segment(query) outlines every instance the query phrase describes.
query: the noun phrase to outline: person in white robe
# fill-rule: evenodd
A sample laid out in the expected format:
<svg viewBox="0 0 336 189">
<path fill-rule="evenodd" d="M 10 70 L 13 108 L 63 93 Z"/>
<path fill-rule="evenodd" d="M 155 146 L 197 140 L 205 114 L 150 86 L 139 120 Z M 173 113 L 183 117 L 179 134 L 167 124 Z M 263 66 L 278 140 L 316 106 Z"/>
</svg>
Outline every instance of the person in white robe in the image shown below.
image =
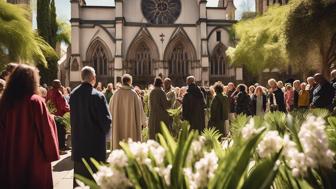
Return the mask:
<svg viewBox="0 0 336 189">
<path fill-rule="evenodd" d="M 122 78 L 122 86 L 115 93 L 112 97 L 109 104 L 109 109 L 112 116 L 112 149 L 117 149 L 121 148 L 119 143 L 122 141 L 127 142 L 129 138 L 135 141 L 141 141 L 141 134 L 142 126 L 144 126 L 146 120 L 144 115 L 145 115 L 140 97 L 136 93 L 132 86 L 132 76 L 126 73 Z"/>
</svg>

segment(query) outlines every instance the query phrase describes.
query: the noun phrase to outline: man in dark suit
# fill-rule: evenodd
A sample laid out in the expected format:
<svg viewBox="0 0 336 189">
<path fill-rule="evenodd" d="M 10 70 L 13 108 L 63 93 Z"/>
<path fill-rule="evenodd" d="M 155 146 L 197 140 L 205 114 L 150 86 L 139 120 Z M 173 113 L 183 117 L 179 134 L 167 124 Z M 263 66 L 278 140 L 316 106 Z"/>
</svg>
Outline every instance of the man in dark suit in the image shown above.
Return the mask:
<svg viewBox="0 0 336 189">
<path fill-rule="evenodd" d="M 332 102 L 335 95 L 335 90 L 329 81 L 325 78 L 324 78 L 322 74 L 318 73 L 316 74 L 315 74 L 314 78 L 317 84 L 318 84 L 313 93 L 313 99 L 311 104 L 311 108 L 323 108 L 327 109 L 332 110 Z"/>
<path fill-rule="evenodd" d="M 188 76 L 187 81 L 188 87 L 186 95 L 183 97 L 182 108 L 182 113 L 183 119 L 188 121 L 190 124 L 190 128 L 194 130 L 199 130 L 197 131 L 202 132 L 204 130 L 205 126 L 205 110 L 206 106 L 204 96 L 199 87 L 196 85 L 194 76 Z"/>
<path fill-rule="evenodd" d="M 93 158 L 99 162 L 104 162 L 106 159 L 106 135 L 109 131 L 111 126 L 111 117 L 109 113 L 105 96 L 94 88 L 93 87 L 96 82 L 96 77 L 95 70 L 91 67 L 86 66 L 81 70 L 82 83 L 72 91 L 70 98 L 72 143 L 72 158 L 74 161 L 74 174 L 78 174 L 91 179 L 93 179 L 85 167 L 82 161 L 83 158 L 90 164 L 92 169 L 96 171 L 94 167 L 91 163 L 90 158 Z M 74 178 L 74 188 L 76 184 Z"/>
</svg>

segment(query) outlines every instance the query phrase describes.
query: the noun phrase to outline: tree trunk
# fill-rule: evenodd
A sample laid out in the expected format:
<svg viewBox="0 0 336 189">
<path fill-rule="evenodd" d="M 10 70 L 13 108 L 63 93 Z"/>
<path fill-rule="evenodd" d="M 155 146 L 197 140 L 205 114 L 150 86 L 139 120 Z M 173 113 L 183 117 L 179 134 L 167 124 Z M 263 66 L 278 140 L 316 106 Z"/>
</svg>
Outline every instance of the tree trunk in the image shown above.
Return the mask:
<svg viewBox="0 0 336 189">
<path fill-rule="evenodd" d="M 320 40 L 319 48 L 321 59 L 320 58 L 321 62 L 321 66 L 320 71 L 323 76 L 328 79 L 329 79 L 330 71 L 330 66 L 328 64 L 328 51 L 325 46 L 325 43 L 323 39 Z"/>
<path fill-rule="evenodd" d="M 322 61 L 321 72 L 328 80 L 330 77 L 330 73 L 332 64 L 335 62 L 336 62 L 336 33 L 331 37 L 331 41 L 327 43 L 329 43 L 328 47 L 327 45 L 327 50 L 324 46 L 324 44 L 323 40 L 321 40 L 320 53 L 321 53 Z"/>
<path fill-rule="evenodd" d="M 329 80 L 330 76 L 330 70 L 331 72 L 330 67 L 327 62 L 329 62 L 325 59 L 324 58 L 322 65 L 321 72 L 325 78 Z"/>
</svg>

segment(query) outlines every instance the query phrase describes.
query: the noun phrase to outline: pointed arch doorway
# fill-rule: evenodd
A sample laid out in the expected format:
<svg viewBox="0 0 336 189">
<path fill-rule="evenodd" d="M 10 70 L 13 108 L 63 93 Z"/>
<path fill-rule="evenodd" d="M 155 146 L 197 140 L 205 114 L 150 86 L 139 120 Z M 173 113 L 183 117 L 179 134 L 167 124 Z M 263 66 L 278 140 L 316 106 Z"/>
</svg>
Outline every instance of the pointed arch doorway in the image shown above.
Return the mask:
<svg viewBox="0 0 336 189">
<path fill-rule="evenodd" d="M 225 52 L 227 49 L 227 47 L 222 43 L 218 43 L 213 50 L 213 51 L 210 58 L 210 83 L 213 83 L 217 81 L 227 82 L 235 80 L 234 77 L 230 76 L 230 70 L 231 68 L 227 60 L 227 57 Z"/>
<path fill-rule="evenodd" d="M 106 83 L 111 82 L 111 78 L 114 78 L 111 76 L 112 70 L 109 68 L 113 67 L 111 66 L 112 60 L 112 56 L 106 44 L 99 38 L 98 38 L 94 40 L 93 40 L 89 46 L 86 55 L 86 65 L 92 66 L 95 69 L 97 77 L 97 81 L 103 82 L 103 84 L 108 84 Z"/>
<path fill-rule="evenodd" d="M 133 77 L 133 81 L 134 85 L 137 85 L 143 87 L 147 87 L 148 84 L 153 82 L 155 75 L 155 69 L 156 63 L 159 59 L 159 54 L 158 49 L 153 39 L 149 33 L 146 29 L 142 29 L 135 38 L 132 42 L 126 56 L 125 66 L 127 73 L 130 73 Z"/>
<path fill-rule="evenodd" d="M 171 79 L 174 86 L 182 86 L 186 84 L 185 81 L 187 76 L 192 75 L 192 70 L 195 66 L 194 61 L 195 63 L 196 57 L 196 51 L 191 41 L 188 37 L 183 30 L 180 30 L 170 41 L 167 46 L 166 50 L 164 54 L 164 59 L 167 65 L 168 71 L 168 77 Z"/>
</svg>

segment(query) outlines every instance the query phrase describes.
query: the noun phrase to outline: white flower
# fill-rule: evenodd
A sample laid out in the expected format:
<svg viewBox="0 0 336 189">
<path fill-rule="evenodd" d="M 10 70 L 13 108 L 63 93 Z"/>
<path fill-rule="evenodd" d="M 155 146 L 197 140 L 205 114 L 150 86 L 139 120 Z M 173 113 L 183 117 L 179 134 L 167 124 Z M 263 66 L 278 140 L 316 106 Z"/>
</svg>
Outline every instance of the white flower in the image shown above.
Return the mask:
<svg viewBox="0 0 336 189">
<path fill-rule="evenodd" d="M 245 127 L 243 127 L 241 131 L 242 135 L 242 136 L 244 139 L 248 139 L 252 136 L 257 133 L 257 130 L 255 128 L 255 123 L 253 118 L 251 118 L 248 123 L 247 123 Z"/>
<path fill-rule="evenodd" d="M 225 150 L 233 146 L 234 142 L 235 141 L 227 139 L 223 141 L 222 140 L 221 146 L 223 147 L 221 148 Z"/>
<path fill-rule="evenodd" d="M 335 154 L 329 148 L 328 138 L 325 129 L 325 122 L 323 118 L 309 115 L 306 120 L 302 125 L 298 134 L 309 167 L 315 168 L 321 166 L 327 168 L 332 168 L 334 162 L 334 158 Z"/>
<path fill-rule="evenodd" d="M 279 136 L 278 131 L 268 131 L 265 135 L 262 141 L 258 144 L 257 149 L 257 151 L 260 157 L 263 158 L 269 157 L 274 153 L 275 153 L 279 152 L 283 145 L 283 139 Z"/>
<path fill-rule="evenodd" d="M 306 173 L 308 168 L 307 163 L 307 161 L 304 153 L 300 153 L 300 152 L 294 150 L 289 158 L 288 156 L 287 159 L 289 159 L 289 167 L 293 168 L 292 169 L 292 173 L 294 177 L 304 176 Z"/>
<path fill-rule="evenodd" d="M 103 189 L 125 189 L 131 186 L 131 184 L 127 177 L 126 176 L 124 171 L 120 171 L 116 169 L 114 169 L 110 167 L 105 166 L 101 166 L 100 168 L 99 166 L 98 172 L 93 175 L 94 178 L 98 185 Z"/>
<path fill-rule="evenodd" d="M 147 162 L 151 160 L 148 160 L 148 152 L 149 150 L 148 145 L 145 143 L 138 142 L 134 142 L 131 140 L 129 140 L 128 143 L 129 148 L 131 152 L 134 156 L 137 161 L 141 164 L 147 164 L 149 163 Z"/>
<path fill-rule="evenodd" d="M 290 157 L 290 156 L 294 154 L 292 153 L 296 153 L 297 149 L 297 146 L 295 142 L 291 141 L 289 135 L 286 134 L 284 137 L 283 142 L 283 154 L 286 156 Z"/>
<path fill-rule="evenodd" d="M 213 179 L 216 170 L 218 166 L 218 158 L 214 151 L 211 152 L 206 154 L 205 154 L 203 158 L 196 162 L 194 167 L 196 172 L 193 172 L 191 168 L 186 168 L 185 167 L 184 172 L 189 182 L 189 185 L 190 189 L 192 189 L 205 188 L 209 182 L 212 177 Z"/>
<path fill-rule="evenodd" d="M 328 139 L 325 130 L 325 123 L 324 119 L 310 115 L 309 115 L 306 120 L 302 125 L 298 134 L 299 139 L 302 145 L 303 152 L 298 152 L 297 146 L 294 142 L 290 140 L 288 136 L 285 136 L 284 141 L 284 154 L 290 168 L 292 168 L 292 173 L 294 177 L 304 176 L 309 168 L 315 168 L 319 166 L 328 168 L 332 168 L 334 161 L 334 153 L 328 147 Z"/>
<path fill-rule="evenodd" d="M 85 185 L 84 183 L 79 180 L 76 179 L 76 183 L 78 184 L 77 188 L 76 186 L 75 189 L 90 189 L 90 187 Z"/>
<path fill-rule="evenodd" d="M 164 160 L 166 152 L 165 148 L 163 148 L 160 144 L 153 140 L 148 140 L 147 143 L 149 150 L 152 154 L 154 157 L 155 161 L 157 165 L 162 165 L 164 164 Z"/>
<path fill-rule="evenodd" d="M 114 167 L 122 168 L 126 167 L 128 163 L 128 158 L 123 150 L 113 150 L 108 159 L 108 161 L 110 164 L 116 166 Z"/>
<path fill-rule="evenodd" d="M 187 162 L 192 162 L 194 160 L 199 158 L 203 156 L 203 152 L 202 151 L 205 143 L 205 139 L 206 140 L 204 136 L 199 136 L 197 140 L 193 140 L 190 147 L 187 157 Z"/>
<path fill-rule="evenodd" d="M 163 177 L 167 185 L 170 186 L 171 182 L 170 184 L 171 176 L 170 177 L 171 173 L 172 166 L 171 164 L 166 167 L 161 168 L 157 167 L 154 169 L 159 175 L 159 176 Z"/>
<path fill-rule="evenodd" d="M 295 142 L 291 141 L 288 135 L 285 135 L 283 141 L 283 153 L 286 160 L 289 166 L 292 170 L 292 173 L 294 177 L 304 176 L 306 174 L 308 167 L 306 158 L 305 154 L 298 151 L 297 146 Z"/>
</svg>

